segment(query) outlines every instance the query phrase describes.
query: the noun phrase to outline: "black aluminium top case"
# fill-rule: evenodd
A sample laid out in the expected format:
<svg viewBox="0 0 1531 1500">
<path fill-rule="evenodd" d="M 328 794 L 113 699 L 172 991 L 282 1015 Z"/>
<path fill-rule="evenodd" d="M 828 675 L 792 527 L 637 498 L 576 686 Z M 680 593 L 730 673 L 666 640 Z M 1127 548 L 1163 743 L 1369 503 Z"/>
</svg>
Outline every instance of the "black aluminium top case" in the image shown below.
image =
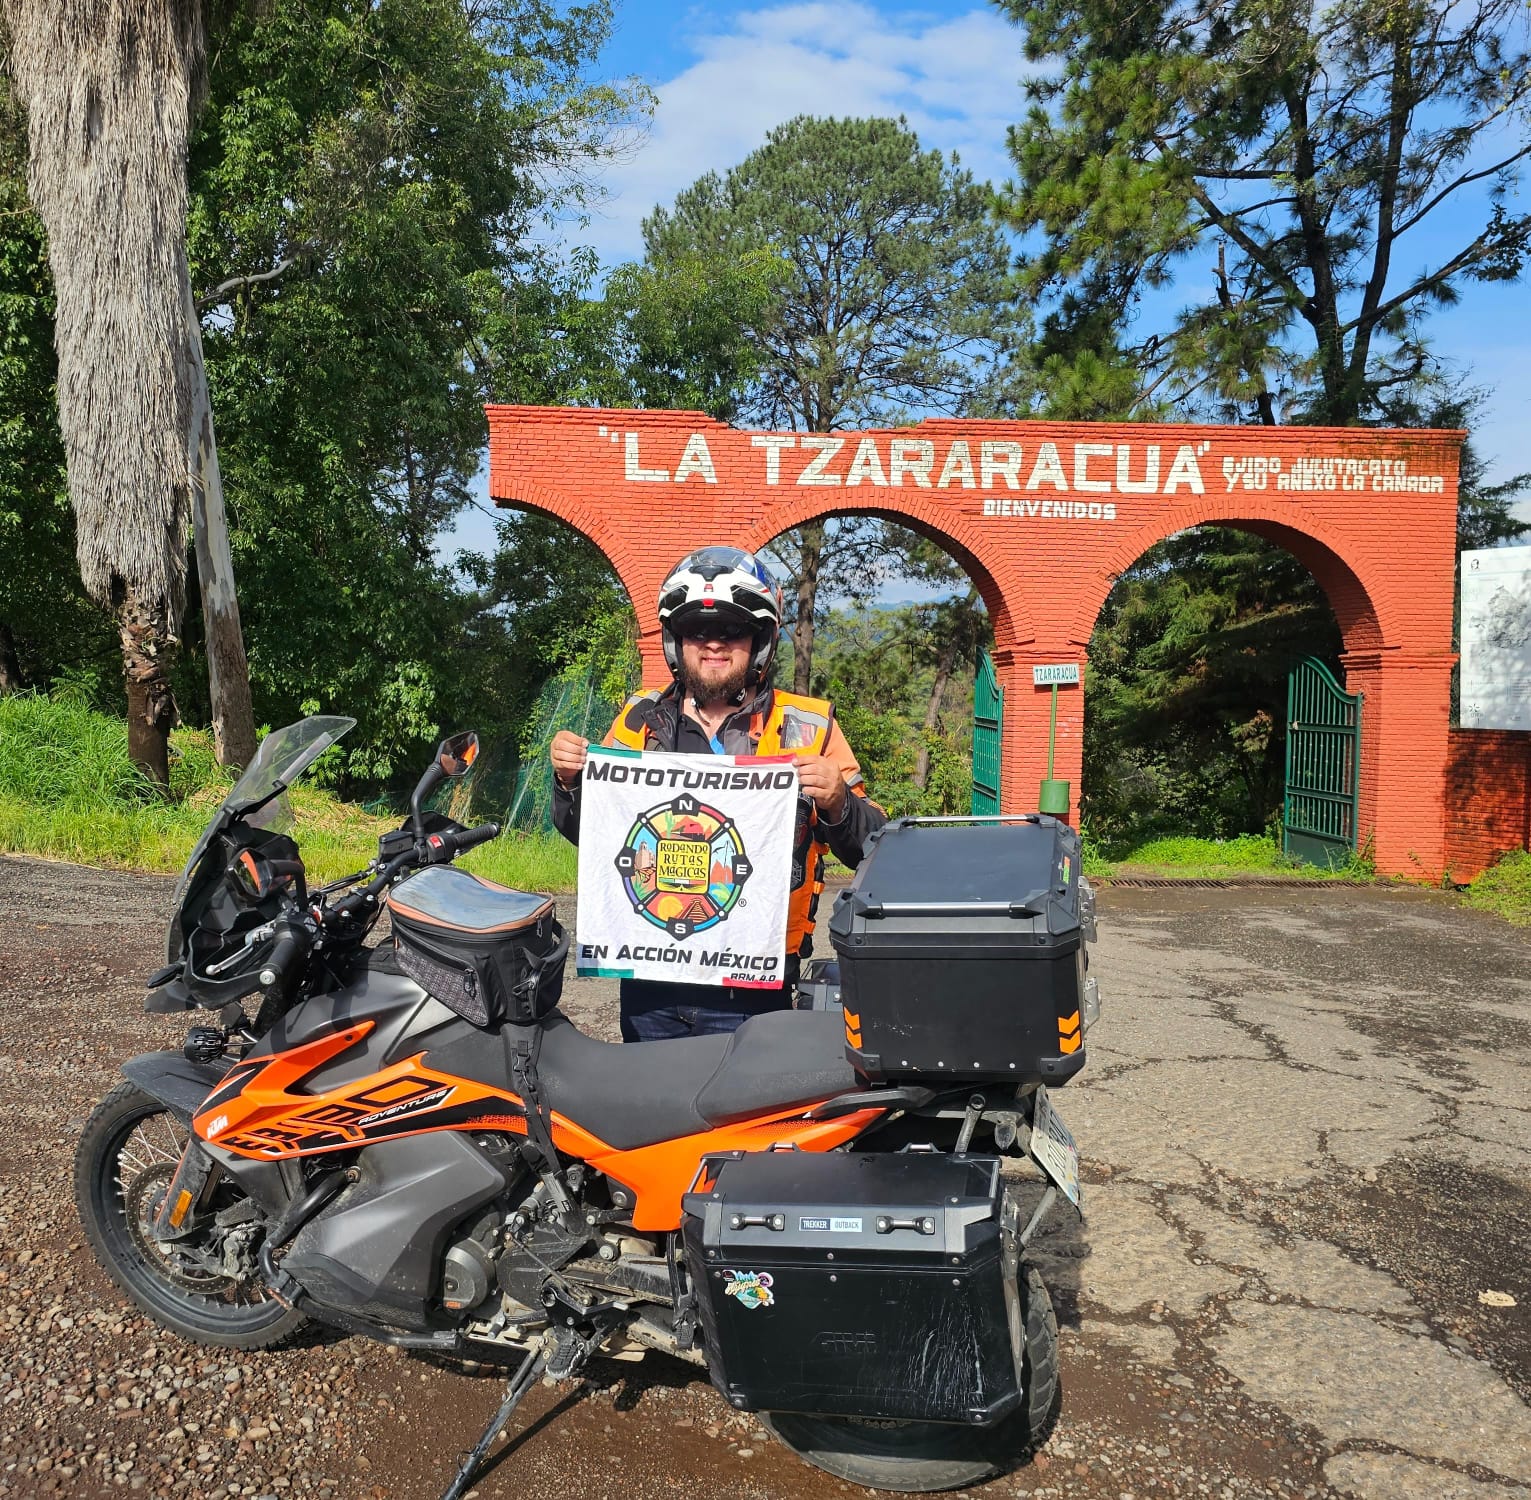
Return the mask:
<svg viewBox="0 0 1531 1500">
<path fill-rule="evenodd" d="M 911 1080 L 1060 1085 L 1084 1064 L 1082 1007 L 1085 960 L 1080 888 L 1081 842 L 1075 830 L 1050 816 L 1029 815 L 1019 819 L 897 819 L 876 834 L 851 886 L 838 895 L 827 925 L 839 960 L 848 1057 L 859 1074 L 873 1081 Z"/>
<path fill-rule="evenodd" d="M 1011 1326 L 1015 1300 L 1014 1233 L 997 1159 L 917 1153 L 873 1154 L 779 1150 L 707 1158 L 696 1188 L 684 1198 L 683 1235 L 686 1264 L 697 1296 L 710 1376 L 722 1395 L 735 1409 L 812 1412 L 870 1418 L 990 1425 L 1019 1406 L 1022 1383 Z"/>
</svg>

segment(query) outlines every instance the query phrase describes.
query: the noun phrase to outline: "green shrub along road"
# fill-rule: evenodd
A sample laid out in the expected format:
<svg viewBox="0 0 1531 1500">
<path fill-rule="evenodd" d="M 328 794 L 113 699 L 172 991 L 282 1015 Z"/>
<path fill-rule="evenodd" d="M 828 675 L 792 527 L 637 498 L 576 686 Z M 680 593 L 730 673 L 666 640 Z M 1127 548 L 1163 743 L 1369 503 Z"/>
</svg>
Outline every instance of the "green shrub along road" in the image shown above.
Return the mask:
<svg viewBox="0 0 1531 1500">
<path fill-rule="evenodd" d="M 177 872 L 233 778 L 215 760 L 210 732 L 184 729 L 172 733 L 171 796 L 162 799 L 129 760 L 123 723 L 66 698 L 20 695 L 0 699 L 0 850 L 120 869 Z M 1225 840 L 1175 836 L 1112 849 L 1108 859 L 1086 839 L 1086 872 L 1094 878 L 1169 877 L 1228 880 L 1251 875 L 1281 875 L 1316 880 L 1370 880 L 1373 873 L 1360 859 L 1331 872 L 1294 863 L 1282 854 L 1276 836 L 1248 834 Z M 312 878 L 322 882 L 362 868 L 374 854 L 379 834 L 398 825 L 399 815 L 378 816 L 310 781 L 291 792 L 298 840 Z M 464 857 L 463 866 L 512 887 L 553 892 L 575 889 L 578 852 L 557 834 L 512 832 Z M 1531 923 L 1531 853 L 1509 853 L 1465 892 L 1467 903 L 1518 923 Z M 503 818 L 503 809 L 475 804 L 455 814 L 476 819 Z M 311 775 L 322 782 L 323 760 Z"/>
<path fill-rule="evenodd" d="M 234 778 L 215 762 L 210 732 L 180 728 L 171 735 L 171 796 L 164 800 L 128 759 L 126 731 L 122 722 L 68 701 L 24 695 L 0 699 L 0 849 L 112 868 L 177 872 Z M 361 868 L 374 856 L 379 834 L 399 825 L 398 815 L 377 816 L 306 780 L 291 791 L 298 841 L 312 879 L 323 882 Z M 572 890 L 576 871 L 576 851 L 557 835 L 512 833 L 469 853 L 462 865 L 510 886 L 535 890 Z M 496 818 L 499 810 L 474 806 L 473 818 Z"/>
</svg>

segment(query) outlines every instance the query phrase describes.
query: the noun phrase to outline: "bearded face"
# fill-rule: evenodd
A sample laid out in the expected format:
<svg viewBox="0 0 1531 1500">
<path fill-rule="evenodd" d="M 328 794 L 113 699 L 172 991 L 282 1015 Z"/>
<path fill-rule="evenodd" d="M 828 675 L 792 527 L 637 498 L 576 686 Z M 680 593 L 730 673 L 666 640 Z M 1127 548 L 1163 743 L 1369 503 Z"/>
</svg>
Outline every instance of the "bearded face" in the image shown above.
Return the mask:
<svg viewBox="0 0 1531 1500">
<path fill-rule="evenodd" d="M 682 637 L 682 679 L 684 690 L 700 704 L 732 703 L 740 697 L 744 690 L 752 642 L 749 638 L 730 640 L 715 637 L 703 640 L 691 635 Z"/>
</svg>

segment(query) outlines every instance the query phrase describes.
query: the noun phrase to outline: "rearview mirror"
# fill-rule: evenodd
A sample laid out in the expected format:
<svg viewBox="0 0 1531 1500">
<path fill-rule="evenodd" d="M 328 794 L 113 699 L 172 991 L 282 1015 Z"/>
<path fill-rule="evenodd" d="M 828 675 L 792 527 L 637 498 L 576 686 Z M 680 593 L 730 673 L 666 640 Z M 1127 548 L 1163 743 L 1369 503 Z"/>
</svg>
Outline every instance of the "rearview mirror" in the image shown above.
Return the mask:
<svg viewBox="0 0 1531 1500">
<path fill-rule="evenodd" d="M 465 731 L 443 741 L 438 749 L 436 760 L 445 776 L 454 779 L 465 775 L 475 763 L 479 749 L 479 741 L 475 732 Z"/>
<path fill-rule="evenodd" d="M 422 806 L 425 799 L 443 780 L 461 777 L 470 769 L 478 754 L 478 738 L 475 732 L 466 731 L 443 740 L 439 746 L 434 760 L 426 769 L 411 797 L 411 824 L 417 841 L 425 837 L 422 816 Z"/>
<path fill-rule="evenodd" d="M 239 894 L 249 901 L 258 902 L 295 881 L 302 900 L 304 884 L 304 869 L 301 861 L 273 860 L 252 849 L 244 849 L 229 863 L 228 872 Z"/>
</svg>

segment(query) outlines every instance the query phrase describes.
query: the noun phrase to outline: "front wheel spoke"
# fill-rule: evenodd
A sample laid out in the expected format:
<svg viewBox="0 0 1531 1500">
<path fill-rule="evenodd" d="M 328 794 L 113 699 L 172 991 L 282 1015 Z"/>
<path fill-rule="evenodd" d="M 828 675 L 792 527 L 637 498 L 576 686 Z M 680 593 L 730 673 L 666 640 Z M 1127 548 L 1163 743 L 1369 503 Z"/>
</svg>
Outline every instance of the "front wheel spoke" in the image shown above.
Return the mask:
<svg viewBox="0 0 1531 1500">
<path fill-rule="evenodd" d="M 131 1136 L 118 1153 L 118 1158 L 119 1169 L 125 1165 L 136 1172 L 140 1172 L 148 1168 L 152 1163 L 152 1157 L 146 1154 L 141 1155 L 136 1151 L 132 1149 L 133 1138 Z M 122 1173 L 120 1169 L 118 1176 L 121 1181 Z"/>
<path fill-rule="evenodd" d="M 168 1141 L 168 1151 L 173 1158 L 178 1161 L 185 1151 L 185 1135 L 170 1115 L 166 1114 L 159 1117 L 164 1132 Z"/>
</svg>

